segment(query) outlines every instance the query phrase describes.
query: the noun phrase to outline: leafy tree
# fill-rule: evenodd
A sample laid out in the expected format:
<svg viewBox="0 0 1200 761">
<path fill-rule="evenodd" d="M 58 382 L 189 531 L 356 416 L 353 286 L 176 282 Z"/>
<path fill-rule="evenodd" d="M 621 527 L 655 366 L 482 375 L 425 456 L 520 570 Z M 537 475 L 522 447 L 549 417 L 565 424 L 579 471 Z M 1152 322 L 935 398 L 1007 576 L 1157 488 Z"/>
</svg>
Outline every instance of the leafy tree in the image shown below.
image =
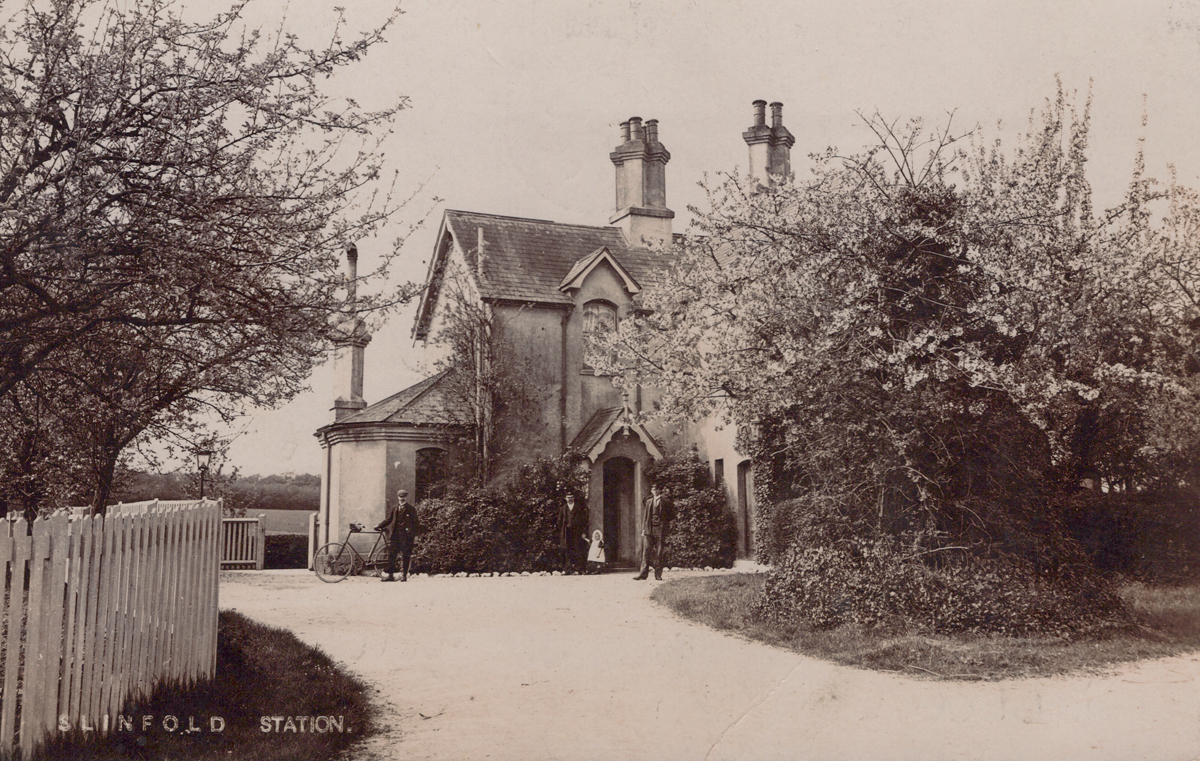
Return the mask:
<svg viewBox="0 0 1200 761">
<path fill-rule="evenodd" d="M 201 414 L 232 415 L 245 403 L 270 406 L 294 395 L 346 325 L 339 257 L 350 242 L 374 234 L 401 206 L 381 176 L 383 154 L 377 149 L 404 100 L 377 111 L 325 94 L 319 82 L 366 55 L 391 23 L 347 40 L 339 17 L 326 46 L 308 49 L 292 35 L 241 31 L 243 2 L 204 21 L 185 20 L 164 0 L 139 0 L 119 10 L 96 0 L 30 0 L 0 28 L 0 391 L 4 438 L 87 459 L 84 480 L 74 487 L 98 508 L 105 504 L 117 460 L 130 444 L 153 429 L 187 435 Z M 359 297 L 352 308 L 367 313 L 408 299 L 416 289 L 409 285 L 396 294 Z"/>
<path fill-rule="evenodd" d="M 812 176 L 764 189 L 735 175 L 710 192 L 711 211 L 698 214 L 697 230 L 678 247 L 676 266 L 645 298 L 648 316 L 625 322 L 614 340 L 590 353 L 589 361 L 604 364 L 611 349 L 620 355 L 608 370 L 663 390 L 661 413 L 684 419 L 720 412 L 759 438 L 742 437 L 761 462 L 774 467 L 777 494 L 827 502 L 877 530 L 909 537 L 915 552 L 1006 551 L 1068 563 L 1076 557 L 1055 525 L 1054 496 L 1091 476 L 1116 487 L 1179 477 L 1178 456 L 1200 441 L 1196 382 L 1185 366 L 1195 361 L 1193 292 L 1196 257 L 1188 226 L 1196 224 L 1194 196 L 1178 188 L 1163 192 L 1143 176 L 1140 157 L 1124 203 L 1097 215 L 1084 172 L 1090 103 L 1080 111 L 1060 89 L 1011 154 L 1002 145 L 942 130 L 927 134 L 919 120 L 904 127 L 877 117 L 867 120 L 880 142 L 864 153 L 847 157 L 832 149 L 816 157 Z M 1173 205 L 1165 221 L 1155 219 L 1151 206 L 1169 197 Z M 1158 285 L 1174 278 L 1174 292 Z"/>
</svg>

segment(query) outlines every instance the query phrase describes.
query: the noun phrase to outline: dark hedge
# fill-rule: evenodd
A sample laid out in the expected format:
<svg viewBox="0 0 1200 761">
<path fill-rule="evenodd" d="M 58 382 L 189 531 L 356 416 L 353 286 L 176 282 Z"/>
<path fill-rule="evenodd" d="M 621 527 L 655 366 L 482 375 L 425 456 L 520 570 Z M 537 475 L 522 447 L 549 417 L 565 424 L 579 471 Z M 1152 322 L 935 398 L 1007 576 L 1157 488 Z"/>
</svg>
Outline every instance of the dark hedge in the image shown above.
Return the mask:
<svg viewBox="0 0 1200 761">
<path fill-rule="evenodd" d="M 586 493 L 587 475 L 580 467 L 583 457 L 573 452 L 559 457 L 540 459 L 522 466 L 506 484 L 496 488 L 474 487 L 452 490 L 444 497 L 422 501 L 417 507 L 425 533 L 417 539 L 413 557 L 413 571 L 430 573 L 543 571 L 560 567 L 556 535 L 558 509 L 568 493 L 573 493 L 582 504 Z"/>
<path fill-rule="evenodd" d="M 1047 503 L 1041 547 L 1049 551 L 1040 555 L 1027 548 L 1028 537 L 1016 536 L 987 543 L 945 543 L 944 538 L 918 531 L 889 534 L 853 516 L 859 511 L 840 509 L 836 502 L 800 498 L 776 505 L 772 517 L 776 524 L 767 537 L 774 542 L 774 563 L 765 580 L 761 611 L 770 619 L 825 629 L 847 625 L 897 632 L 943 634 L 966 632 L 1017 635 L 1069 636 L 1128 623 L 1127 613 L 1110 580 L 1098 573 L 1084 551 L 1054 517 L 1061 506 Z M 789 531 L 791 543 L 780 550 Z"/>
<path fill-rule="evenodd" d="M 735 558 L 736 548 L 736 518 L 729 509 L 724 487 L 714 485 L 708 466 L 693 452 L 683 455 L 671 455 L 653 463 L 646 470 L 647 478 L 662 489 L 670 499 L 673 509 L 664 549 L 664 564 L 673 567 L 731 567 Z"/>
</svg>

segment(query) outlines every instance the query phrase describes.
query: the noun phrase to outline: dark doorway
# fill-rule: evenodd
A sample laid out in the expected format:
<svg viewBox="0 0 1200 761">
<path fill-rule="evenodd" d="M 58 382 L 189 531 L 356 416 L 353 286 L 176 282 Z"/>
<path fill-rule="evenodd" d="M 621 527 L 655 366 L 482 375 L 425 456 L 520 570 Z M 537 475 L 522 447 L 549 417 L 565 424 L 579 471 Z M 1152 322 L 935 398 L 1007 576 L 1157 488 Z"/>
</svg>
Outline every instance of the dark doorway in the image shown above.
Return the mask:
<svg viewBox="0 0 1200 761">
<path fill-rule="evenodd" d="M 604 533 L 606 556 L 609 563 L 619 562 L 625 565 L 634 561 L 636 552 L 633 515 L 634 499 L 634 464 L 632 460 L 622 457 L 612 457 L 603 464 Z"/>
<path fill-rule="evenodd" d="M 416 451 L 415 467 L 414 502 L 418 503 L 428 498 L 434 498 L 443 496 L 444 486 L 446 475 L 446 451 L 438 448 L 424 448 Z"/>
<path fill-rule="evenodd" d="M 737 515 L 740 556 L 749 559 L 753 559 L 755 555 L 754 532 L 754 486 L 752 465 L 751 461 L 747 460 L 740 463 L 737 467 L 738 490 L 737 497 Z"/>
</svg>

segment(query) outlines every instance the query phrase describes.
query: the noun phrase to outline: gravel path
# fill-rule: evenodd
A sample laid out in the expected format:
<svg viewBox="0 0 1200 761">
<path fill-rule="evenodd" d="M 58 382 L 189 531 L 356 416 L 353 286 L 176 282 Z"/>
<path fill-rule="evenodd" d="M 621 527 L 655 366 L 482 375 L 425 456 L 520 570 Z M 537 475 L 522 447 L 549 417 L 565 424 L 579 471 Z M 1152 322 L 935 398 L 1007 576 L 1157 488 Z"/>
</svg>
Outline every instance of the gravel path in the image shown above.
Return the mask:
<svg viewBox="0 0 1200 761">
<path fill-rule="evenodd" d="M 683 622 L 647 599 L 654 582 L 634 582 L 625 574 L 585 577 L 415 578 L 402 585 L 358 577 L 330 586 L 306 571 L 223 573 L 220 604 L 264 623 L 288 628 L 304 641 L 318 646 L 377 688 L 387 729 L 355 754 L 360 759 L 508 759 L 519 760 L 726 759 L 1018 759 L 1196 761 L 1200 756 L 1200 654 L 1150 662 L 1106 676 L 971 683 L 932 682 L 832 665 Z"/>
</svg>

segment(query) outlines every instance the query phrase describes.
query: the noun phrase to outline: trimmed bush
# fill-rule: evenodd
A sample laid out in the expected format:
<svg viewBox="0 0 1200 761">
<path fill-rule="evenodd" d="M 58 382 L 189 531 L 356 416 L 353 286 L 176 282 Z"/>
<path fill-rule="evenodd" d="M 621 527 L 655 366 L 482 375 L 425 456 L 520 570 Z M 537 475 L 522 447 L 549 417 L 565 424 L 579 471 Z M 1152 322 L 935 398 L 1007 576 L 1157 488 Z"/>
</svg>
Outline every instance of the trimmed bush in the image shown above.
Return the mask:
<svg viewBox="0 0 1200 761">
<path fill-rule="evenodd" d="M 1073 535 L 1100 571 L 1150 583 L 1185 583 L 1200 579 L 1200 499 L 1194 490 L 1177 489 L 1166 491 L 1110 494 L 1081 490 L 1066 503 L 1065 514 Z"/>
<path fill-rule="evenodd" d="M 442 498 L 424 500 L 416 507 L 426 532 L 417 539 L 413 559 L 413 570 L 420 572 L 436 573 L 511 572 L 551 570 L 558 567 L 559 557 L 556 534 L 558 510 L 567 493 L 573 493 L 582 504 L 586 486 L 586 474 L 579 469 L 580 455 L 571 453 L 555 458 L 543 458 L 522 466 L 508 483 L 500 488 L 470 488 L 454 491 Z"/>
<path fill-rule="evenodd" d="M 1052 565 L 1018 554 L 958 545 L 937 545 L 937 538 L 914 531 L 891 536 L 841 512 L 835 503 L 797 500 L 785 506 L 795 534 L 792 546 L 780 554 L 765 581 L 761 612 L 771 620 L 828 629 L 849 625 L 865 629 L 927 634 L 992 633 L 1011 636 L 1032 635 L 1069 636 L 1126 621 L 1126 611 L 1109 584 L 1096 574 L 1081 553 L 1071 551 L 1067 543 L 1059 543 L 1060 562 Z"/>
<path fill-rule="evenodd" d="M 771 564 L 783 559 L 798 537 L 803 534 L 815 530 L 808 520 L 812 517 L 811 501 L 807 499 L 790 499 L 777 502 L 760 502 L 756 513 L 757 529 L 755 537 L 756 558 L 761 562 Z"/>
<path fill-rule="evenodd" d="M 674 567 L 731 567 L 735 558 L 736 546 L 736 518 L 728 508 L 724 487 L 714 486 L 708 466 L 693 452 L 685 456 L 672 455 L 654 463 L 645 471 L 651 483 L 659 486 L 670 499 L 673 509 L 664 549 L 664 563 Z"/>
<path fill-rule="evenodd" d="M 1120 600 L 1103 585 L 1041 575 L 1028 563 L 1014 557 L 961 557 L 934 569 L 904 550 L 897 538 L 881 537 L 873 540 L 860 538 L 836 547 L 793 547 L 767 575 L 761 612 L 774 621 L 805 624 L 821 630 L 850 625 L 866 629 L 928 634 L 991 633 L 1013 636 L 1034 635 L 1068 636 L 1125 620 Z"/>
<path fill-rule="evenodd" d="M 265 546 L 264 569 L 307 569 L 308 537 L 304 535 L 286 534 L 268 534 L 265 538 Z"/>
<path fill-rule="evenodd" d="M 413 560 L 413 569 L 420 572 L 441 573 L 502 571 L 514 570 L 514 560 L 509 539 L 504 528 L 510 522 L 505 514 L 508 506 L 499 492 L 482 489 L 472 489 L 448 497 L 424 500 L 418 506 L 419 519 L 427 531 L 416 539 Z"/>
</svg>

